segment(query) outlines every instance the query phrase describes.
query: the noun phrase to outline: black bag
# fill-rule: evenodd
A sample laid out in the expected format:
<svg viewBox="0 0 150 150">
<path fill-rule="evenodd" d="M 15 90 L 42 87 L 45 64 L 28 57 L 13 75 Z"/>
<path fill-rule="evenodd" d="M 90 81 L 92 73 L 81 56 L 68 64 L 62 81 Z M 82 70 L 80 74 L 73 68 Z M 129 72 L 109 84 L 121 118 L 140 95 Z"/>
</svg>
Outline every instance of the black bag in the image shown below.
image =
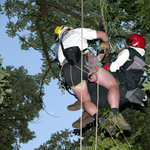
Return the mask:
<svg viewBox="0 0 150 150">
<path fill-rule="evenodd" d="M 70 65 L 74 65 L 78 63 L 80 59 L 81 55 L 81 52 L 79 47 L 77 46 L 71 47 L 64 49 L 62 42 L 61 41 L 61 45 L 63 52 L 64 55 Z"/>
<path fill-rule="evenodd" d="M 124 70 L 120 70 L 116 72 L 111 73 L 113 74 L 113 75 L 116 79 L 119 86 L 124 86 L 126 90 L 129 90 L 127 91 L 135 89 L 136 87 L 135 83 L 131 76 L 130 77 L 130 73 L 129 75 L 127 71 L 125 72 Z"/>
</svg>

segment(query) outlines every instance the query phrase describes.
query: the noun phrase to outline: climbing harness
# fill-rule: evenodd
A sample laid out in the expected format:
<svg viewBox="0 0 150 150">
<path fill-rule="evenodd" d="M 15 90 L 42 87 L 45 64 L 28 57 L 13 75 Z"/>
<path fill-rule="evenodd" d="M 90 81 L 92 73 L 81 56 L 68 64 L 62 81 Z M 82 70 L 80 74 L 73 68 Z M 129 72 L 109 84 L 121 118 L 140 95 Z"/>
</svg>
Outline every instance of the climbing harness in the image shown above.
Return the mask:
<svg viewBox="0 0 150 150">
<path fill-rule="evenodd" d="M 64 90 L 65 92 L 65 88 L 64 84 L 65 80 L 62 75 L 62 71 L 60 71 L 59 74 L 60 80 L 58 84 L 60 89 L 61 89 L 61 93 L 64 94 L 65 94 Z"/>
<path fill-rule="evenodd" d="M 62 71 L 62 69 L 59 73 L 60 81 L 58 83 L 60 90 L 61 88 L 61 93 L 64 94 L 65 94 L 65 90 L 67 90 L 68 93 L 72 95 L 77 99 L 76 95 L 75 94 L 70 92 L 69 90 L 71 89 L 67 84 L 63 76 Z"/>
<path fill-rule="evenodd" d="M 99 68 L 103 66 L 102 65 L 97 58 L 92 55 L 94 54 L 88 54 L 88 67 L 89 71 L 88 76 L 89 81 L 94 82 L 98 81 L 97 80 L 97 73 Z M 92 79 L 91 77 L 92 74 Z M 94 75 L 96 76 L 93 76 Z"/>
<path fill-rule="evenodd" d="M 61 42 L 63 38 L 68 32 L 67 30 L 61 37 L 58 42 L 55 48 L 55 55 L 57 59 L 58 57 L 58 49 Z"/>
</svg>

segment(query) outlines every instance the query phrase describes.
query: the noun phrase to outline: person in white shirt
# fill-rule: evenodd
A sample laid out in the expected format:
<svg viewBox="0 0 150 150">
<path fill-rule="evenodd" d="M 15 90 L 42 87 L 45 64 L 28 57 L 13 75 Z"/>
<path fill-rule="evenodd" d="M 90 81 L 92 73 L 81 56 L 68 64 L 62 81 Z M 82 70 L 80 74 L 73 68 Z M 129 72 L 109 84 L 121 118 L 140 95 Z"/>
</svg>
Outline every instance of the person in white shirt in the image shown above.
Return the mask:
<svg viewBox="0 0 150 150">
<path fill-rule="evenodd" d="M 129 37 L 126 41 L 126 48 L 121 50 L 118 55 L 116 60 L 110 64 L 110 71 L 117 77 L 119 85 L 120 84 L 124 84 L 124 86 L 128 91 L 132 91 L 127 93 L 126 98 L 128 98 L 129 99 L 132 94 L 133 90 L 139 86 L 140 86 L 147 76 L 147 74 L 145 71 L 145 70 L 147 66 L 145 62 L 145 50 L 146 42 L 144 38 L 140 35 L 136 34 L 133 34 L 129 36 Z"/>
<path fill-rule="evenodd" d="M 89 70 L 94 68 L 89 68 L 89 56 L 92 56 L 87 53 L 86 53 L 88 46 L 87 40 L 101 39 L 104 43 L 103 45 L 103 49 L 105 50 L 109 48 L 109 43 L 108 45 L 109 40 L 108 36 L 105 32 L 84 28 L 78 28 L 74 29 L 68 26 L 64 26 L 58 27 L 56 27 L 55 32 L 57 35 L 57 41 L 58 41 L 55 51 L 56 49 L 56 55 L 59 61 L 62 66 L 62 70 L 64 78 L 67 83 L 71 88 L 79 100 L 83 99 L 82 100 L 85 109 L 89 114 L 95 118 L 97 113 L 97 108 L 95 104 L 91 102 L 90 94 L 89 94 L 86 80 L 91 79 L 95 82 L 103 86 L 109 90 L 108 93 L 108 101 L 111 108 L 110 113 L 110 118 L 111 116 L 113 122 L 117 123 L 120 127 L 126 130 L 130 130 L 131 128 L 126 122 L 119 112 L 119 100 L 120 98 L 119 87 L 116 80 L 110 72 L 103 68 L 101 63 L 100 62 L 96 65 L 100 67 L 99 68 L 93 75 L 88 78 L 88 76 L 90 72 Z M 83 58 L 81 61 L 80 53 L 83 52 Z M 116 115 L 116 114 L 120 114 L 118 116 L 119 118 L 119 122 Z M 81 70 L 82 72 L 82 82 L 81 79 Z M 95 64 L 95 60 L 93 60 L 94 66 Z M 81 92 L 82 94 L 82 99 L 81 96 Z M 82 65 L 83 67 L 80 66 Z"/>
<path fill-rule="evenodd" d="M 127 39 L 127 43 L 126 47 L 128 48 L 128 47 L 132 48 L 138 52 L 142 57 L 145 55 L 145 50 L 144 50 L 146 43 L 145 39 L 140 35 L 136 34 L 132 34 L 131 36 L 130 34 L 128 41 Z M 124 48 L 126 49 L 122 49 L 119 54 L 117 58 L 114 62 L 111 63 L 110 67 L 110 71 L 113 72 L 117 72 L 115 71 L 120 70 L 120 67 L 124 65 L 127 61 L 130 61 L 129 58 L 130 60 L 129 56 L 130 58 L 130 53 L 128 49 Z"/>
</svg>

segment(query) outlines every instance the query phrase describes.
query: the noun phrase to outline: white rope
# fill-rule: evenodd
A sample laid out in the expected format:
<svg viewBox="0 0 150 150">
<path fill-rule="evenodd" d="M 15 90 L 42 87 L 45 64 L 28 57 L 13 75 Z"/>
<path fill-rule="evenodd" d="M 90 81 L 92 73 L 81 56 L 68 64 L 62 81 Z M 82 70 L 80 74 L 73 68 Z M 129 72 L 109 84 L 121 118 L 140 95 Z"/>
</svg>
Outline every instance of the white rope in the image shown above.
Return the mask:
<svg viewBox="0 0 150 150">
<path fill-rule="evenodd" d="M 98 112 L 99 98 L 99 84 L 97 83 L 97 108 L 96 121 L 96 132 L 95 145 L 95 150 L 97 150 L 97 141 L 98 137 L 97 139 L 98 126 Z M 97 82 L 99 81 L 99 74 L 98 77 Z"/>
<path fill-rule="evenodd" d="M 80 125 L 80 150 L 82 150 L 82 80 L 83 70 L 82 72 L 83 68 L 83 54 L 81 51 L 81 110 L 80 108 L 81 112 Z M 81 50 L 83 50 L 83 0 L 81 0 Z"/>
<path fill-rule="evenodd" d="M 81 51 L 81 111 L 80 126 L 80 150 L 82 150 L 82 104 L 83 106 L 82 101 L 82 82 L 83 68 L 83 54 Z M 95 146 L 95 150 L 97 150 L 97 138 L 98 124 L 98 112 L 99 98 L 99 85 L 97 82 L 97 107 L 96 122 L 96 139 Z M 84 24 L 83 26 L 84 21 L 83 16 L 83 0 L 81 0 L 81 50 L 83 50 L 83 30 Z M 99 80 L 99 75 L 98 77 L 98 82 Z"/>
<path fill-rule="evenodd" d="M 109 41 L 109 46 L 110 46 L 113 51 L 114 49 Z"/>
</svg>

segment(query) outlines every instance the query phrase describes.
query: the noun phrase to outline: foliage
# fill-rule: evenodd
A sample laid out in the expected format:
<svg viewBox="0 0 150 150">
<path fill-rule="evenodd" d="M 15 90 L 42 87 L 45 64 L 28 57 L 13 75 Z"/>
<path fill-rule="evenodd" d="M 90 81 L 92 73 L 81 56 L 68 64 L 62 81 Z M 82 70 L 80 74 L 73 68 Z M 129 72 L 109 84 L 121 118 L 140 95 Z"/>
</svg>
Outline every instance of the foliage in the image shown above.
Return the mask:
<svg viewBox="0 0 150 150">
<path fill-rule="evenodd" d="M 150 131 L 149 127 L 150 123 L 150 117 L 149 119 L 150 114 L 149 109 L 150 109 L 150 105 L 148 104 L 147 103 L 147 107 L 140 108 L 142 107 L 140 106 L 129 103 L 123 107 L 127 107 L 127 109 L 122 108 L 122 113 L 125 118 L 126 121 L 131 125 L 132 129 L 131 131 L 123 131 L 123 132 L 118 130 L 117 134 L 115 136 L 111 137 L 103 128 L 99 127 L 98 130 L 99 128 L 97 135 L 98 135 L 97 140 L 97 150 L 105 149 L 112 150 L 120 149 L 121 150 L 137 150 L 137 149 L 141 150 L 145 150 L 150 148 L 150 144 L 149 146 L 150 140 Z M 80 141 L 78 140 L 73 142 L 74 144 L 78 144 L 74 147 L 73 148 L 72 143 L 70 140 L 70 136 L 72 136 L 72 132 L 68 130 L 64 130 L 66 131 L 61 131 L 61 135 L 59 132 L 52 134 L 51 139 L 42 145 L 37 149 L 35 150 L 39 150 L 46 149 L 44 150 L 55 149 L 70 149 L 75 150 L 76 148 L 79 149 Z M 94 123 L 91 127 L 85 130 L 84 131 L 84 127 L 82 131 L 83 131 L 82 138 L 83 136 L 82 145 L 82 149 L 85 150 L 91 150 L 95 149 L 95 142 L 96 142 L 95 138 L 96 130 L 95 125 Z M 68 146 L 68 142 L 70 142 L 71 147 L 66 147 Z M 78 131 L 79 134 L 75 133 L 79 136 L 80 132 L 81 131 Z M 132 105 L 132 110 L 131 108 Z"/>
<path fill-rule="evenodd" d="M 107 139 L 104 134 L 105 133 L 101 133 L 98 137 L 97 146 L 97 150 L 105 149 L 110 150 L 115 150 L 120 149 L 127 150 L 131 150 L 131 148 L 132 146 L 125 142 L 124 139 L 120 139 L 119 141 L 119 139 L 115 139 L 111 137 L 107 137 Z M 95 149 L 95 138 L 91 137 L 93 138 L 88 139 L 93 142 L 92 145 L 93 146 L 87 146 L 83 147 L 83 150 L 87 150 L 85 149 L 91 150 Z"/>
<path fill-rule="evenodd" d="M 1 105 L 4 101 L 3 100 L 5 99 L 6 95 L 12 92 L 12 91 L 9 87 L 9 81 L 6 80 L 5 77 L 10 75 L 1 67 L 0 68 L 0 103 Z M 0 57 L 0 63 L 2 63 L 3 58 L 2 60 Z"/>
<path fill-rule="evenodd" d="M 42 102 L 41 98 L 42 94 L 40 90 L 39 84 L 49 84 L 51 80 L 56 78 L 60 81 L 59 73 L 60 71 L 59 64 L 55 59 L 54 51 L 56 42 L 55 39 L 54 30 L 56 26 L 64 24 L 72 26 L 73 28 L 80 27 L 82 23 L 81 14 L 82 7 L 81 6 L 81 2 L 77 0 L 72 1 L 68 0 L 64 1 L 58 0 L 57 1 L 53 0 L 6 0 L 4 4 L 0 9 L 1 13 L 8 17 L 8 22 L 6 26 L 8 36 L 14 38 L 16 35 L 19 39 L 22 50 L 30 50 L 31 48 L 39 52 L 43 57 L 42 73 L 35 76 L 31 76 L 27 75 L 27 71 L 22 66 L 17 70 L 10 67 L 6 69 L 10 75 L 11 88 L 12 90 L 11 97 L 4 97 L 4 103 L 0 105 L 1 120 L 0 125 L 1 130 L 0 139 L 1 139 L 0 146 L 5 143 L 6 148 L 11 147 L 11 144 L 16 143 L 18 137 L 20 142 L 26 142 L 30 140 L 34 137 L 34 133 L 30 131 L 27 127 L 28 122 L 34 119 L 34 117 L 38 117 L 38 111 L 42 108 L 41 104 Z M 150 61 L 150 14 L 149 16 L 150 8 L 150 0 L 89 0 L 83 2 L 83 17 L 84 27 L 99 30 L 103 30 L 108 33 L 112 47 L 111 46 L 111 51 L 119 51 L 120 47 L 125 44 L 125 38 L 129 36 L 132 33 L 139 33 L 145 37 L 147 43 L 146 50 L 146 61 L 148 65 Z M 149 135 L 150 132 L 148 127 L 149 123 L 149 106 L 143 110 L 147 113 L 141 113 L 141 110 L 136 110 L 135 113 L 138 121 L 138 125 L 133 123 L 134 119 L 129 114 L 131 113 L 131 109 L 126 109 L 124 113 L 126 118 L 131 124 L 133 127 L 132 134 L 134 135 L 140 127 L 143 127 L 142 136 L 135 137 L 138 142 L 134 143 L 134 147 L 144 147 L 145 149 L 149 148 L 147 142 L 148 144 L 150 138 Z M 149 79 L 144 86 L 146 90 L 149 90 L 150 84 Z M 90 45 L 92 45 L 94 52 L 97 48 L 97 45 L 90 41 Z M 86 142 L 83 144 L 87 145 L 94 141 L 89 142 L 85 135 Z M 111 138 L 105 139 L 109 143 L 110 139 Z M 117 143 L 122 144 L 121 140 Z M 54 144 L 56 147 L 61 145 Z M 87 134 L 92 135 L 88 131 Z M 62 134 L 57 133 L 57 136 Z M 39 92 L 41 97 L 39 99 Z M 69 136 L 69 133 L 65 137 Z M 145 134 L 147 138 L 144 138 Z M 65 145 L 69 146 L 68 143 Z"/>
<path fill-rule="evenodd" d="M 2 11 L 8 18 L 8 22 L 6 27 L 8 36 L 13 37 L 18 35 L 20 42 L 22 50 L 28 50 L 32 48 L 40 52 L 43 57 L 43 61 L 42 70 L 41 80 L 45 73 L 48 72 L 45 78 L 44 83 L 48 84 L 51 80 L 51 78 L 59 78 L 58 74 L 60 70 L 57 66 L 58 63 L 54 60 L 55 58 L 54 53 L 55 43 L 55 39 L 54 30 L 56 26 L 64 24 L 69 25 L 75 28 L 77 27 L 81 27 L 81 4 L 79 0 L 74 1 L 70 1 L 50 0 L 35 0 L 37 1 L 29 0 L 24 1 L 18 0 L 7 0 L 4 5 L 4 10 Z M 150 40 L 149 31 L 149 25 L 148 27 L 149 21 L 147 13 L 150 8 L 149 1 L 145 0 L 138 0 L 140 1 L 132 0 L 97 0 L 91 0 L 87 1 L 84 1 L 83 6 L 84 16 L 84 27 L 89 28 L 106 31 L 109 35 L 111 43 L 113 47 L 112 50 L 119 51 L 119 49 L 124 43 L 124 39 L 130 34 L 134 32 L 141 33 L 147 40 L 147 55 L 149 55 L 149 38 Z M 148 56 L 146 57 L 148 62 L 149 62 Z M 142 14 L 142 17 L 139 15 Z M 130 3 L 130 5 L 127 4 Z"/>
<path fill-rule="evenodd" d="M 0 106 L 0 149 L 5 149 L 10 150 L 14 148 L 13 144 L 18 143 L 26 143 L 34 138 L 35 138 L 35 133 L 28 128 L 28 123 L 34 119 L 35 117 L 39 117 L 39 111 L 40 111 L 42 107 L 42 103 L 39 92 L 39 85 L 37 81 L 36 76 L 32 76 L 27 74 L 27 70 L 23 67 L 19 67 L 18 69 L 12 67 L 8 67 L 4 70 L 10 74 L 10 76 L 6 78 L 9 82 L 10 88 L 12 89 L 12 93 L 10 95 L 5 97 L 4 101 Z"/>
<path fill-rule="evenodd" d="M 112 137 L 100 126 L 98 127 L 98 131 L 97 136 L 98 134 L 97 141 L 97 150 L 105 149 L 112 150 L 120 149 L 121 150 L 145 150 L 150 148 L 150 127 L 149 129 L 150 123 L 150 115 L 149 108 L 150 110 L 149 99 L 146 107 L 142 107 L 138 105 L 134 104 L 128 103 L 122 108 L 121 108 L 123 116 L 124 116 L 126 121 L 131 125 L 132 129 L 133 130 L 127 131 L 118 130 L 116 135 Z M 40 150 L 44 149 L 47 150 L 51 149 L 55 149 L 57 144 L 57 149 L 63 149 L 60 145 L 65 146 L 62 144 L 66 143 L 66 147 L 68 146 L 68 142 L 70 138 L 70 134 L 72 137 L 72 132 L 68 131 L 70 130 L 66 130 L 64 131 L 60 131 L 64 134 L 60 134 L 59 132 L 52 134 L 51 139 L 42 145 L 37 149 L 35 150 Z M 83 150 L 91 150 L 95 149 L 95 144 L 96 140 L 95 138 L 96 130 L 95 123 L 90 124 L 90 128 L 88 124 L 87 126 L 82 129 L 82 135 L 83 139 L 82 142 L 82 146 Z M 73 132 L 76 136 L 80 136 L 80 130 L 75 129 Z M 77 149 L 78 148 L 79 149 L 80 142 L 78 139 L 77 141 L 73 143 L 78 145 Z M 71 148 L 72 150 L 76 150 L 76 146 L 74 147 L 72 146 L 72 142 L 70 142 Z M 62 147 L 65 149 L 69 149 Z M 54 147 L 51 146 L 53 145 Z"/>
<path fill-rule="evenodd" d="M 135 137 L 134 144 L 136 146 L 140 145 L 142 148 L 143 149 L 145 150 L 150 148 L 150 127 L 149 129 L 150 123 L 150 111 L 149 113 L 150 107 L 150 102 L 149 104 L 150 99 L 148 98 L 148 101 L 145 103 L 146 107 L 142 107 L 138 105 L 135 105 L 131 103 L 130 105 L 130 102 L 127 110 L 126 108 L 123 112 L 123 116 L 124 115 L 126 121 L 131 125 L 132 129 L 131 134 L 134 136 L 137 131 L 141 128 L 141 131 L 140 136 Z M 147 93 L 148 97 L 149 97 L 149 93 Z M 132 114 L 133 115 L 128 115 L 128 114 Z"/>
<path fill-rule="evenodd" d="M 144 87 L 144 91 L 150 91 L 150 79 L 149 78 L 145 81 L 146 82 L 141 85 Z M 150 75 L 150 65 L 148 65 L 148 67 L 147 74 Z"/>
<path fill-rule="evenodd" d="M 47 150 L 64 150 L 62 149 L 67 150 L 78 150 L 80 148 L 79 139 L 77 141 L 70 139 L 74 136 L 73 135 L 71 131 L 68 130 L 70 129 L 65 129 L 65 131 L 61 131 L 59 132 L 57 131 L 56 133 L 52 134 L 50 140 L 49 140 L 38 148 L 34 149 L 37 150 L 44 150 L 42 149 Z"/>
</svg>

